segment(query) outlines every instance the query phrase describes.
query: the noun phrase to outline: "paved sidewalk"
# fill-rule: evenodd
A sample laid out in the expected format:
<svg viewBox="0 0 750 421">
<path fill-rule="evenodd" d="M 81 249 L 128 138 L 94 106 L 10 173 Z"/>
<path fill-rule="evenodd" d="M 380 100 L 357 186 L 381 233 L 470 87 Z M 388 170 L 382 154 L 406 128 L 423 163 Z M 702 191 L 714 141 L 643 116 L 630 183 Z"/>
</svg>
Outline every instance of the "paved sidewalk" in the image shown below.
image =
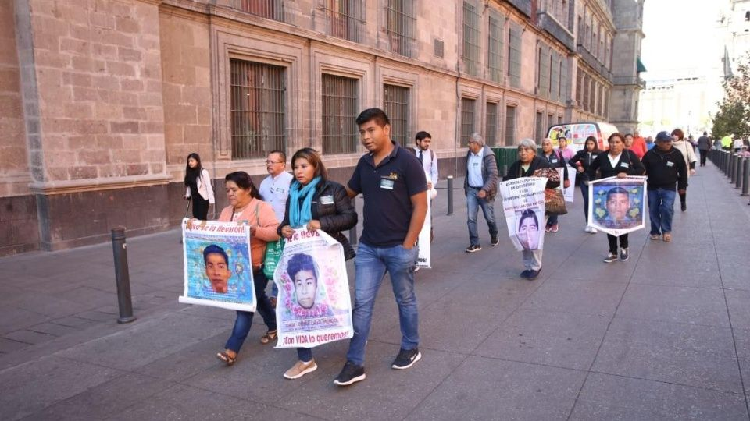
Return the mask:
<svg viewBox="0 0 750 421">
<path fill-rule="evenodd" d="M 747 386 L 750 382 L 750 276 L 747 268 L 750 233 L 750 205 L 710 163 L 690 180 L 688 212 L 676 212 L 673 243 L 647 240 L 647 230 L 631 234 L 631 260 L 607 265 L 601 262 L 608 248 L 604 234 L 584 234 L 580 202 L 561 221 L 561 231 L 546 238 L 542 276 L 534 282 L 519 279 L 522 262 L 502 227 L 500 247 L 492 248 L 480 217 L 483 250 L 469 256 L 462 251 L 468 244 L 463 193 L 457 179 L 455 215 L 446 217 L 446 190 L 440 190 L 435 209 L 436 238 L 433 248 L 434 268 L 417 273 L 422 360 L 408 371 L 394 371 L 389 366 L 401 343 L 397 312 L 389 285 L 384 285 L 377 301 L 367 357 L 367 381 L 342 390 L 331 383 L 343 364 L 347 340 L 315 349 L 319 370 L 296 381 L 283 380 L 282 373 L 295 362 L 296 352 L 258 344 L 264 326 L 254 326 L 235 367 L 224 367 L 214 356 L 228 336 L 235 315 L 228 311 L 177 303 L 182 287 L 182 256 L 177 231 L 131 239 L 128 246 L 136 322 L 118 326 L 111 249 L 108 244 L 55 253 L 39 253 L 0 259 L 0 420 L 119 420 L 348 419 L 371 420 L 580 420 L 643 419 L 748 420 Z"/>
</svg>

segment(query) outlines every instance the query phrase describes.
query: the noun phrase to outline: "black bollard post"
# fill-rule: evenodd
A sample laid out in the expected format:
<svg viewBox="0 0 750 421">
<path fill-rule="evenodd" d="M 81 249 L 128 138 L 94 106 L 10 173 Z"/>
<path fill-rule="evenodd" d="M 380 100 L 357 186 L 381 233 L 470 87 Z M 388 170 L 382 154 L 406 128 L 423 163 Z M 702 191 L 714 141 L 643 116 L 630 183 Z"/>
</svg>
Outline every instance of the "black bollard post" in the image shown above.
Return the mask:
<svg viewBox="0 0 750 421">
<path fill-rule="evenodd" d="M 452 174 L 447 176 L 448 204 L 447 215 L 452 215 L 453 213 L 453 178 Z"/>
<path fill-rule="evenodd" d="M 731 156 L 729 152 L 725 152 L 725 162 L 726 160 L 725 167 L 725 175 L 728 177 L 732 176 L 731 175 L 731 169 L 732 171 L 731 164 L 732 166 Z"/>
<path fill-rule="evenodd" d="M 349 241 L 352 246 L 356 245 L 358 241 L 357 232 L 357 227 L 356 225 L 350 229 L 349 232 Z M 356 209 L 356 197 L 352 198 L 351 199 L 352 207 Z"/>
<path fill-rule="evenodd" d="M 743 165 L 743 179 L 741 196 L 748 196 L 750 193 L 750 158 L 745 158 Z"/>
<path fill-rule="evenodd" d="M 123 324 L 132 322 L 137 319 L 133 315 L 132 299 L 131 298 L 129 272 L 127 258 L 127 247 L 124 227 L 116 227 L 111 230 L 113 254 L 115 267 L 117 296 L 118 296 L 119 314 L 120 316 L 116 323 Z"/>
<path fill-rule="evenodd" d="M 734 184 L 735 182 L 735 177 L 736 173 L 735 169 L 736 165 L 736 160 L 734 155 L 733 155 L 729 158 L 731 159 L 729 179 L 730 184 Z"/>
<path fill-rule="evenodd" d="M 743 159 L 739 154 L 736 158 L 735 167 L 735 188 L 739 190 L 742 186 L 742 177 Z"/>
</svg>

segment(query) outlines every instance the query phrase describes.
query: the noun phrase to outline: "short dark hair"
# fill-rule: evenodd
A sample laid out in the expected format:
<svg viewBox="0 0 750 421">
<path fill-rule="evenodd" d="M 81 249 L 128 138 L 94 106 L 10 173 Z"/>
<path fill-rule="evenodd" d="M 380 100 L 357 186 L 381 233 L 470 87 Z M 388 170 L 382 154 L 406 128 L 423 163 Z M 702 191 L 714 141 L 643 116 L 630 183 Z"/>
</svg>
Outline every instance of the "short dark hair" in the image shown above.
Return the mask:
<svg viewBox="0 0 750 421">
<path fill-rule="evenodd" d="M 624 141 L 624 138 L 622 134 L 618 132 L 614 132 L 616 133 L 612 133 L 608 138 L 608 142 L 611 143 L 613 138 L 615 137 L 619 137 L 621 141 L 625 142 Z"/>
<path fill-rule="evenodd" d="M 384 127 L 391 124 L 385 112 L 379 108 L 368 108 L 360 113 L 355 122 L 359 127 L 368 122 L 373 121 L 379 126 Z"/>
<path fill-rule="evenodd" d="M 295 152 L 291 159 L 292 170 L 294 170 L 294 165 L 296 160 L 300 158 L 306 159 L 315 169 L 315 176 L 320 176 L 322 180 L 327 180 L 327 169 L 323 163 L 319 153 L 314 149 L 309 147 L 305 147 Z"/>
<path fill-rule="evenodd" d="M 210 254 L 218 254 L 222 256 L 224 260 L 227 265 L 229 264 L 228 260 L 228 256 L 222 247 L 214 244 L 211 244 L 204 249 L 203 253 L 204 261 L 204 265 L 208 264 L 207 263 L 207 256 Z"/>
<path fill-rule="evenodd" d="M 522 225 L 525 219 L 533 219 L 534 222 L 537 228 L 537 230 L 539 226 L 537 217 L 535 212 L 531 209 L 525 209 L 521 214 L 521 216 L 519 222 L 519 230 Z"/>
<path fill-rule="evenodd" d="M 240 189 L 246 190 L 250 190 L 251 197 L 262 200 L 258 190 L 256 186 L 255 186 L 247 172 L 241 171 L 236 172 L 232 172 L 226 175 L 225 179 L 225 183 L 230 181 L 235 183 Z"/>
<path fill-rule="evenodd" d="M 629 194 L 627 190 L 621 187 L 615 187 L 613 188 L 612 188 L 608 191 L 605 199 L 605 203 L 609 201 L 612 195 L 617 194 L 626 194 L 629 200 Z"/>
<path fill-rule="evenodd" d="M 416 140 L 419 141 L 423 140 L 426 138 L 431 138 L 431 134 L 425 131 L 419 131 L 416 135 Z"/>
<path fill-rule="evenodd" d="M 312 271 L 317 281 L 318 278 L 318 272 L 317 267 L 310 255 L 302 253 L 299 253 L 292 256 L 289 260 L 287 267 L 287 272 L 293 283 L 296 274 L 302 271 Z"/>
<path fill-rule="evenodd" d="M 557 140 L 558 140 L 559 143 L 559 140 L 566 140 L 567 142 L 567 138 L 564 136 L 558 136 Z"/>
<path fill-rule="evenodd" d="M 273 150 L 269 152 L 268 155 L 275 154 L 279 154 L 284 163 L 286 163 L 287 157 L 285 152 L 281 150 Z"/>
</svg>

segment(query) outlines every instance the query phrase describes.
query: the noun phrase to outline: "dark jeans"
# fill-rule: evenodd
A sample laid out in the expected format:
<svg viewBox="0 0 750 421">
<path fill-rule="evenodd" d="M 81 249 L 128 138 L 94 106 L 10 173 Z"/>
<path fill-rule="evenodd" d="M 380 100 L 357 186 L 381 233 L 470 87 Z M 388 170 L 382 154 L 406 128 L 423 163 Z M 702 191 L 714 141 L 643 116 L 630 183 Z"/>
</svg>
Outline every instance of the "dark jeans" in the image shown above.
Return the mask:
<svg viewBox="0 0 750 421">
<path fill-rule="evenodd" d="M 311 348 L 297 348 L 298 359 L 304 362 L 308 362 L 312 360 L 313 359 L 312 350 Z"/>
<path fill-rule="evenodd" d="M 609 252 L 615 254 L 617 253 L 618 247 L 618 237 L 619 239 L 620 247 L 627 249 L 628 247 L 628 234 L 618 236 L 620 237 L 608 234 L 607 235 L 609 246 Z"/>
<path fill-rule="evenodd" d="M 579 186 L 582 194 L 584 207 L 584 216 L 586 221 L 588 222 L 588 215 L 589 193 L 589 186 L 585 185 L 586 184 L 582 184 Z"/>
<path fill-rule="evenodd" d="M 700 166 L 705 166 L 707 156 L 709 152 L 709 150 L 699 150 L 700 156 Z"/>
<path fill-rule="evenodd" d="M 469 187 L 467 191 L 467 224 L 469 229 L 470 241 L 470 245 L 479 245 L 479 240 L 477 226 L 477 217 L 479 208 L 481 208 L 488 226 L 489 232 L 492 239 L 497 238 L 498 230 L 495 219 L 494 207 L 494 203 L 478 197 L 479 189 Z"/>
<path fill-rule="evenodd" d="M 673 208 L 676 192 L 673 190 L 658 188 L 648 190 L 648 201 L 649 213 L 651 224 L 650 235 L 658 235 L 672 232 Z"/>
<path fill-rule="evenodd" d="M 558 219 L 559 215 L 557 214 L 550 214 L 546 226 L 547 227 L 551 227 L 558 224 Z"/>
<path fill-rule="evenodd" d="M 265 291 L 268 280 L 261 270 L 253 271 L 254 285 L 254 290 L 256 295 L 257 305 L 256 311 L 260 314 L 269 331 L 275 331 L 277 327 L 275 311 L 272 307 Z M 232 332 L 225 346 L 228 349 L 238 353 L 247 337 L 252 324 L 254 313 L 245 311 L 238 311 Z"/>
<path fill-rule="evenodd" d="M 199 220 L 206 221 L 208 213 L 209 207 L 209 201 L 205 200 L 199 194 L 191 195 L 193 211 L 193 217 Z"/>
<path fill-rule="evenodd" d="M 680 202 L 681 206 L 685 206 L 686 204 L 686 193 L 679 193 Z"/>
</svg>

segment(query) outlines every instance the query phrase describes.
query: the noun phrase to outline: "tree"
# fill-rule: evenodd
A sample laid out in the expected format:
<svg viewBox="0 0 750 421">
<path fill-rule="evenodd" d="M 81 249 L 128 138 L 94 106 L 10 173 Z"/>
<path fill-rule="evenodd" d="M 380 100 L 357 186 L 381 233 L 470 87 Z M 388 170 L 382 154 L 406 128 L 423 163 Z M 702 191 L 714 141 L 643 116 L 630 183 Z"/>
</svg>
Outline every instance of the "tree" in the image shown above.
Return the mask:
<svg viewBox="0 0 750 421">
<path fill-rule="evenodd" d="M 715 137 L 722 137 L 731 134 L 746 136 L 750 131 L 748 124 L 750 121 L 750 53 L 743 58 L 734 75 L 727 78 L 723 84 L 725 95 L 723 100 L 718 104 L 719 108 L 713 121 L 712 134 Z"/>
</svg>

